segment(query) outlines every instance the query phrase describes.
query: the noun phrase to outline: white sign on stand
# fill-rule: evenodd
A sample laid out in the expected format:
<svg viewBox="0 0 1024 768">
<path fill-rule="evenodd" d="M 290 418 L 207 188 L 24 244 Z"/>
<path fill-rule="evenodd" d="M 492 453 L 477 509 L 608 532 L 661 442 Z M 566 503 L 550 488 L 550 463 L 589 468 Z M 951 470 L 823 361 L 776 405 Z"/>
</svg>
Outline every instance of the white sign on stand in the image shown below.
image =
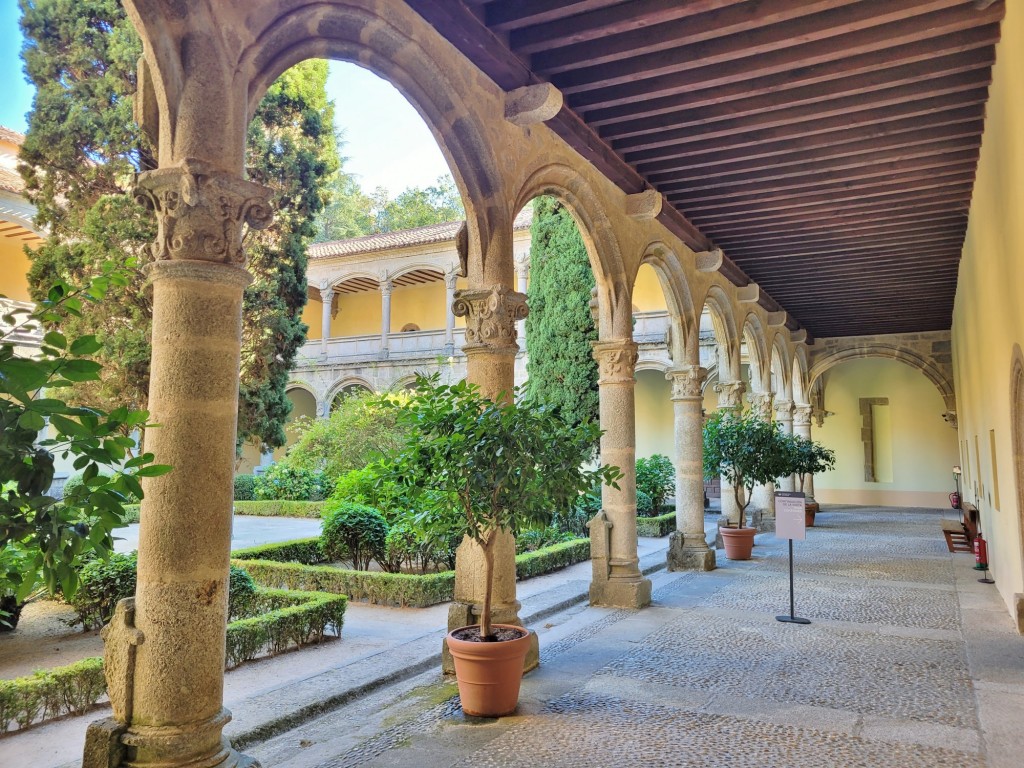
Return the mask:
<svg viewBox="0 0 1024 768">
<path fill-rule="evenodd" d="M 806 537 L 805 496 L 802 492 L 791 492 L 779 491 L 774 494 L 776 517 L 776 537 L 782 539 L 798 540 L 803 541 Z"/>
</svg>

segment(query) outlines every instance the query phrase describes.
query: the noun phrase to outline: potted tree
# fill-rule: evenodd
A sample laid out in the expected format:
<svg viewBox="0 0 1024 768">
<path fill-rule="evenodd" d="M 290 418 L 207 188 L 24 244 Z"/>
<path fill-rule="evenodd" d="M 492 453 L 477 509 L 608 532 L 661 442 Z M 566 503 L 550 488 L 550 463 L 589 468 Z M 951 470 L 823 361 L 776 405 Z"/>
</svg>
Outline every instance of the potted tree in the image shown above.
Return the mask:
<svg viewBox="0 0 1024 768">
<path fill-rule="evenodd" d="M 721 531 L 727 559 L 744 560 L 750 558 L 756 529 L 746 525 L 746 511 L 754 486 L 759 483 L 767 483 L 786 473 L 784 437 L 775 424 L 762 419 L 752 412 L 737 412 L 730 409 L 722 409 L 713 414 L 703 428 L 703 468 L 706 479 L 721 476 L 731 483 L 739 515 L 733 529 L 731 520 Z"/>
<path fill-rule="evenodd" d="M 620 473 L 616 467 L 583 468 L 592 457 L 601 431 L 589 422 L 570 428 L 547 407 L 527 400 L 489 401 L 471 384 L 438 385 L 438 376 L 418 378 L 415 390 L 401 408 L 399 419 L 411 428 L 405 446 L 392 463 L 393 478 L 408 488 L 414 501 L 420 493 L 444 494 L 456 502 L 448 508 L 429 507 L 421 516 L 423 525 L 435 522 L 457 525 L 460 532 L 480 545 L 485 565 L 485 591 L 478 624 L 453 630 L 446 639 L 454 659 L 463 712 L 479 716 L 500 716 L 513 712 L 517 704 L 524 659 L 529 645 L 529 631 L 521 627 L 492 623 L 491 606 L 494 570 L 494 547 L 499 531 L 514 532 L 530 522 L 548 523 L 552 514 L 566 509 L 597 482 L 614 483 Z M 438 522 L 438 515 L 451 517 Z"/>
<path fill-rule="evenodd" d="M 803 493 L 807 476 L 824 472 L 833 469 L 835 464 L 835 455 L 833 451 L 814 441 L 798 436 L 793 436 L 793 441 L 795 445 L 794 460 L 791 470 L 799 479 L 799 491 Z M 819 505 L 812 499 L 805 500 L 806 525 L 812 528 Z"/>
</svg>

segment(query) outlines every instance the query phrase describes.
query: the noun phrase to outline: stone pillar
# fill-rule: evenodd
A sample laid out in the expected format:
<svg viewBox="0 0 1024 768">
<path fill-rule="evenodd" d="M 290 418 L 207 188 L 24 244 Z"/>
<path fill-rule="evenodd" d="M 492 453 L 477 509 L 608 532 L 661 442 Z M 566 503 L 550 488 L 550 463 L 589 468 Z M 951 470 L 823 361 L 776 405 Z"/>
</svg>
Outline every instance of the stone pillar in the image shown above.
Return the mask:
<svg viewBox="0 0 1024 768">
<path fill-rule="evenodd" d="M 798 404 L 794 406 L 793 417 L 793 432 L 798 436 L 810 440 L 811 438 L 811 428 L 812 406 L 807 404 Z M 814 499 L 813 474 L 808 474 L 804 479 L 804 484 L 803 488 L 805 495 L 808 499 Z M 799 478 L 796 483 L 799 485 Z"/>
<path fill-rule="evenodd" d="M 335 293 L 333 287 L 325 284 L 320 287 L 320 294 L 322 302 L 322 325 L 321 356 L 326 358 L 328 353 L 328 342 L 330 335 L 330 327 L 332 316 L 332 304 Z"/>
<path fill-rule="evenodd" d="M 527 296 L 529 268 L 529 253 L 521 254 L 516 260 L 516 270 L 518 289 L 518 293 Z M 521 341 L 520 344 L 525 351 L 526 337 L 525 318 L 517 323 L 517 332 Z"/>
<path fill-rule="evenodd" d="M 380 282 L 380 290 L 382 302 L 381 343 L 381 348 L 380 357 L 386 360 L 389 356 L 389 337 L 391 330 L 391 298 L 393 283 L 389 280 L 385 279 Z"/>
<path fill-rule="evenodd" d="M 454 354 L 454 339 L 455 323 L 456 317 L 453 310 L 458 273 L 454 271 L 450 271 L 445 274 L 444 279 L 446 290 L 446 295 L 445 299 L 446 309 L 445 348 L 446 355 L 450 356 Z"/>
<path fill-rule="evenodd" d="M 115 721 L 124 729 L 120 739 L 132 768 L 181 767 L 228 768 L 253 762 L 233 751 L 221 732 L 231 715 L 222 705 L 232 507 L 232 489 L 238 398 L 243 288 L 250 282 L 241 241 L 243 221 L 258 229 L 271 221 L 266 189 L 198 161 L 184 161 L 181 165 L 144 173 L 139 176 L 139 199 L 156 210 L 158 225 L 153 262 L 147 270 L 153 293 L 152 354 L 149 401 L 152 422 L 161 425 L 146 432 L 145 443 L 157 463 L 174 467 L 168 475 L 145 479 L 138 554 L 138 582 L 133 606 L 123 612 L 122 627 L 107 633 L 105 655 L 112 660 L 106 671 Z M 87 738 L 86 759 L 98 739 L 111 737 L 99 723 Z"/>
<path fill-rule="evenodd" d="M 602 485 L 602 512 L 610 526 L 607 552 L 593 552 L 595 558 L 608 557 L 604 578 L 595 578 L 590 587 L 590 604 L 631 608 L 638 608 L 650 604 L 652 583 L 640 573 L 637 552 L 636 513 L 634 372 L 638 356 L 637 344 L 629 339 L 594 342 L 594 356 L 599 365 L 600 423 L 604 433 L 601 438 L 600 457 L 602 463 L 618 467 L 624 475 L 618 481 L 619 489 Z"/>
<path fill-rule="evenodd" d="M 667 563 L 668 570 L 713 570 L 716 564 L 714 551 L 708 548 L 704 527 L 703 444 L 702 385 L 707 376 L 707 370 L 697 365 L 691 365 L 667 372 L 666 376 L 672 383 L 672 398 L 674 406 L 675 455 L 676 477 L 675 489 L 676 503 L 676 530 L 670 536 Z"/>
<path fill-rule="evenodd" d="M 748 510 L 748 514 L 754 527 L 761 531 L 774 531 L 774 519 L 775 515 L 774 502 L 775 483 L 770 483 L 764 484 L 755 484 L 751 494 L 751 502 Z M 772 421 L 773 413 L 773 402 L 774 394 L 770 392 L 760 392 L 749 395 L 751 410 L 759 416 L 764 421 Z"/>
<path fill-rule="evenodd" d="M 718 396 L 718 409 L 730 409 L 737 410 L 742 408 L 742 397 L 746 388 L 745 383 L 738 381 L 727 381 L 716 384 L 714 388 Z M 739 509 L 736 503 L 732 484 L 723 476 L 720 480 L 721 490 L 721 512 L 723 516 L 735 522 L 739 515 Z"/>
<path fill-rule="evenodd" d="M 774 404 L 775 418 L 780 427 L 783 434 L 789 435 L 793 434 L 793 402 L 786 400 L 776 400 Z M 793 475 L 788 475 L 778 479 L 778 490 L 791 492 L 795 490 L 795 481 Z"/>
<path fill-rule="evenodd" d="M 479 386 L 482 394 L 492 400 L 511 399 L 514 387 L 514 364 L 517 349 L 515 324 L 527 315 L 525 296 L 498 284 L 487 289 L 456 290 L 452 308 L 455 315 L 466 318 L 466 353 L 469 382 Z M 454 596 L 448 615 L 448 630 L 477 623 L 484 599 L 484 559 L 482 550 L 477 543 L 465 537 L 457 552 Z M 495 542 L 492 599 L 492 618 L 495 623 L 522 625 L 518 615 L 520 604 L 516 597 L 515 540 L 511 533 L 501 532 Z M 532 646 L 525 663 L 524 672 L 539 665 L 539 646 L 536 634 L 532 633 Z M 454 673 L 454 666 L 446 646 L 443 653 L 442 665 L 445 673 Z"/>
</svg>

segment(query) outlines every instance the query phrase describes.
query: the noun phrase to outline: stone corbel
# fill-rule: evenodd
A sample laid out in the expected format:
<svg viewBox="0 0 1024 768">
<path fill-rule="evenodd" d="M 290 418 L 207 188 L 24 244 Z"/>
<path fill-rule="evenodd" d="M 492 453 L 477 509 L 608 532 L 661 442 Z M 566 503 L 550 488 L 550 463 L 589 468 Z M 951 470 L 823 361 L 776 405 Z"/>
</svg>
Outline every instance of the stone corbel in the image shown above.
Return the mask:
<svg viewBox="0 0 1024 768">
<path fill-rule="evenodd" d="M 625 212 L 628 217 L 637 221 L 653 220 L 661 213 L 664 203 L 664 199 L 662 194 L 653 189 L 649 189 L 644 191 L 626 196 L 625 205 Z"/>
<path fill-rule="evenodd" d="M 767 313 L 767 326 L 770 328 L 779 328 L 784 327 L 787 317 L 787 312 L 783 310 L 781 311 Z"/>
<path fill-rule="evenodd" d="M 516 125 L 524 127 L 545 122 L 556 116 L 561 109 L 564 101 L 562 93 L 550 83 L 538 83 L 509 91 L 505 95 L 505 106 L 504 115 L 506 120 Z"/>
<path fill-rule="evenodd" d="M 718 271 L 722 266 L 724 259 L 724 252 L 719 248 L 714 248 L 708 251 L 695 253 L 695 266 L 698 271 L 710 273 Z"/>
<path fill-rule="evenodd" d="M 808 334 L 806 330 L 802 328 L 797 330 L 791 331 L 790 338 L 793 343 L 805 343 L 808 338 Z"/>
<path fill-rule="evenodd" d="M 942 414 L 943 419 L 952 429 L 957 430 L 958 428 L 958 420 L 957 411 L 953 410 L 949 410 Z"/>
<path fill-rule="evenodd" d="M 760 298 L 760 289 L 758 284 L 754 283 L 749 284 L 738 288 L 736 293 L 737 301 L 741 304 L 748 304 L 757 303 Z"/>
<path fill-rule="evenodd" d="M 496 285 L 486 289 L 473 289 L 456 291 L 452 309 L 455 316 L 466 318 L 466 336 L 467 346 L 489 347 L 495 350 L 517 350 L 516 322 L 527 318 L 528 312 L 525 295 L 513 291 L 506 286 Z"/>
</svg>

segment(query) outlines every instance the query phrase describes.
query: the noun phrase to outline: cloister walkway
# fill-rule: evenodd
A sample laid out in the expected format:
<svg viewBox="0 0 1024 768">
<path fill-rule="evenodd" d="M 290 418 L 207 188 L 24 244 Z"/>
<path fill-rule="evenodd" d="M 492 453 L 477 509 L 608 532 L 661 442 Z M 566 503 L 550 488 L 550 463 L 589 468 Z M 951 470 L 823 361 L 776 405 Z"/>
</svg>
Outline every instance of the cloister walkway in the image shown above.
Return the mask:
<svg viewBox="0 0 1024 768">
<path fill-rule="evenodd" d="M 243 666 L 226 676 L 225 700 L 235 717 L 225 734 L 267 768 L 341 768 L 349 766 L 588 766 L 824 766 L 1017 768 L 1024 745 L 1024 639 L 1016 634 L 993 586 L 979 584 L 970 554 L 948 554 L 939 531 L 939 519 L 952 511 L 826 506 L 805 542 L 795 544 L 797 614 L 813 620 L 810 626 L 785 625 L 773 619 L 788 608 L 786 546 L 768 534 L 759 536 L 754 559 L 742 564 L 723 559 L 714 572 L 652 573 L 654 604 L 641 611 L 592 608 L 585 605 L 590 566 L 586 563 L 520 585 L 521 614 L 540 635 L 542 666 L 525 678 L 518 715 L 495 721 L 463 718 L 454 686 L 436 672 L 445 606 L 419 611 L 352 605 L 340 642 Z M 86 723 L 74 717 L 0 740 L 0 765 L 74 766 Z M 666 540 L 641 539 L 641 568 L 649 570 L 664 564 Z"/>
</svg>

